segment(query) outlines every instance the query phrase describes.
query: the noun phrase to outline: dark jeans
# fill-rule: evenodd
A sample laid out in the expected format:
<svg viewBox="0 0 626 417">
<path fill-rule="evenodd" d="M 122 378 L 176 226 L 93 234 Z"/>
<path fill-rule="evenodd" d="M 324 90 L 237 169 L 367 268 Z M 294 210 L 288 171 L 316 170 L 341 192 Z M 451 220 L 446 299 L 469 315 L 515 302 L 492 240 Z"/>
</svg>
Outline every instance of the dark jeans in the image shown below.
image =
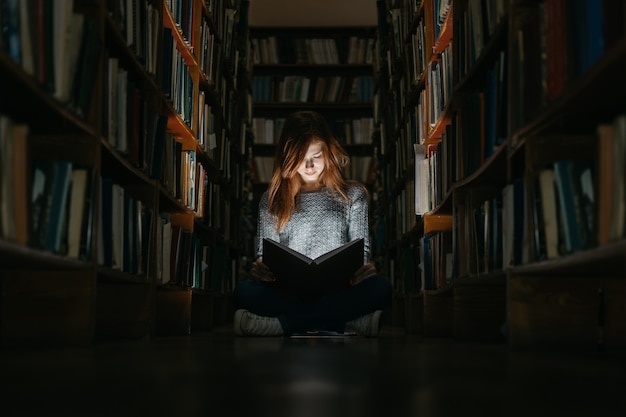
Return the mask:
<svg viewBox="0 0 626 417">
<path fill-rule="evenodd" d="M 391 300 L 392 291 L 390 283 L 386 277 L 377 275 L 369 278 L 357 285 L 333 294 L 327 295 L 313 301 L 307 302 L 284 296 L 268 285 L 250 280 L 239 282 L 233 293 L 233 301 L 235 309 L 245 309 L 260 316 L 277 317 L 281 324 L 286 335 L 312 330 L 328 330 L 340 332 L 344 331 L 345 323 L 374 311 L 384 309 Z"/>
</svg>

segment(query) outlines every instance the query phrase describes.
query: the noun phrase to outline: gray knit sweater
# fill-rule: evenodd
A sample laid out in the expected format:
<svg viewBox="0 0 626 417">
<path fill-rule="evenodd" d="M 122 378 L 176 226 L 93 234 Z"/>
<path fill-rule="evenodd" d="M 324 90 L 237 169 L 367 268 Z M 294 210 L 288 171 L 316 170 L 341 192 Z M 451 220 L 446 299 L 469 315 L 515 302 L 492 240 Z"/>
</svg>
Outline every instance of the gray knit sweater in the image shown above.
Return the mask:
<svg viewBox="0 0 626 417">
<path fill-rule="evenodd" d="M 279 242 L 313 259 L 346 243 L 359 238 L 364 238 L 364 263 L 369 262 L 370 248 L 368 221 L 368 198 L 365 190 L 360 185 L 350 185 L 347 192 L 350 201 L 346 203 L 335 197 L 325 188 L 319 191 L 300 193 L 298 207 L 284 228 L 277 234 L 274 221 L 268 210 L 268 192 L 264 193 L 260 201 L 257 234 L 257 256 L 262 256 L 262 243 L 264 238 L 269 238 Z"/>
</svg>

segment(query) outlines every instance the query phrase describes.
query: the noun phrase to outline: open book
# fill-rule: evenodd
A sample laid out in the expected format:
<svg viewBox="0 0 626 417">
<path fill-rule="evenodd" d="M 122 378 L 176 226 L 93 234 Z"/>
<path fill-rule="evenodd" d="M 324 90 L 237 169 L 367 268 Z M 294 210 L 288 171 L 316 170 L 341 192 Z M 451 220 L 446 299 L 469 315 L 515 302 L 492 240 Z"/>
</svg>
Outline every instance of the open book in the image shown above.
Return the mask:
<svg viewBox="0 0 626 417">
<path fill-rule="evenodd" d="M 362 238 L 350 242 L 326 253 L 315 259 L 311 259 L 304 255 L 288 247 L 270 239 L 264 238 L 263 243 L 263 261 L 269 268 L 275 276 L 278 289 L 291 295 L 306 299 L 311 299 L 349 287 L 349 282 L 356 270 L 364 264 L 364 243 Z"/>
</svg>

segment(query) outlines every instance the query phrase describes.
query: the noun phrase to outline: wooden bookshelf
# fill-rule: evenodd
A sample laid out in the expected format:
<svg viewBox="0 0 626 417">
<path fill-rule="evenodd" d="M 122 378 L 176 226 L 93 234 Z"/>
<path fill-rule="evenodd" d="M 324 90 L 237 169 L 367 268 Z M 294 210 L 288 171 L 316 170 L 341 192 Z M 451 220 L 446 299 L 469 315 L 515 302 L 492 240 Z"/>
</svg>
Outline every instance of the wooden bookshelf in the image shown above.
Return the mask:
<svg viewBox="0 0 626 417">
<path fill-rule="evenodd" d="M 513 349 L 544 348 L 590 352 L 624 352 L 626 336 L 622 301 L 625 288 L 623 255 L 624 227 L 623 156 L 622 144 L 626 122 L 621 75 L 623 71 L 626 9 L 606 0 L 588 10 L 585 2 L 575 4 L 557 0 L 539 2 L 520 0 L 485 2 L 471 1 L 450 1 L 449 19 L 435 12 L 436 7 L 447 2 L 423 1 L 416 9 L 413 1 L 379 2 L 379 9 L 388 17 L 380 26 L 381 51 L 379 106 L 388 110 L 380 116 L 388 144 L 382 181 L 393 194 L 382 200 L 390 207 L 378 209 L 392 226 L 399 213 L 395 207 L 404 204 L 412 212 L 411 202 L 403 201 L 398 184 L 414 179 L 416 195 L 425 184 L 431 199 L 429 209 L 419 215 L 426 226 L 431 216 L 452 215 L 453 251 L 453 273 L 447 285 L 423 291 L 423 331 L 441 334 L 444 327 L 454 339 L 507 341 Z M 445 50 L 446 28 L 452 27 L 451 87 L 441 84 L 450 93 L 435 122 L 414 110 L 434 94 L 445 96 L 423 73 L 437 52 Z M 415 240 L 399 240 L 397 230 L 389 232 L 389 255 L 397 265 L 401 247 Z M 429 164 L 429 181 L 420 181 L 421 170 L 410 176 L 405 170 Z M 410 148 L 415 144 L 427 144 L 415 158 L 416 165 L 409 164 Z M 394 16 L 406 16 L 394 25 Z M 435 141 L 427 132 L 437 132 Z"/>
<path fill-rule="evenodd" d="M 18 17 L 28 11 L 20 6 L 14 12 L 14 22 L 27 22 L 39 36 L 29 39 L 7 29 L 0 53 L 0 84 L 4 93 L 0 106 L 2 157 L 2 201 L 11 194 L 17 203 L 2 205 L 0 236 L 1 282 L 0 343 L 4 345 L 28 343 L 87 345 L 103 339 L 143 338 L 174 333 L 211 330 L 215 296 L 228 298 L 237 268 L 238 204 L 246 168 L 240 159 L 250 120 L 247 103 L 251 99 L 245 85 L 249 45 L 246 20 L 238 21 L 238 12 L 246 16 L 248 1 L 206 3 L 200 0 L 181 2 L 181 10 L 170 10 L 167 2 L 148 0 L 137 2 L 66 2 L 66 21 L 51 17 L 49 28 Z M 166 283 L 163 277 L 164 259 L 171 260 L 171 241 L 165 244 L 164 225 L 174 219 L 185 227 L 196 251 L 180 251 L 175 259 L 185 268 L 174 268 Z M 55 33 L 67 27 L 76 32 L 71 44 Z M 28 228 L 8 227 L 13 218 L 21 225 L 25 215 Z M 19 159 L 10 164 L 5 149 Z M 224 45 L 209 49 L 208 40 Z M 174 70 L 186 76 L 169 79 Z M 201 261 L 209 267 L 201 272 Z M 54 65 L 55 73 L 45 71 Z M 175 84 L 184 78 L 184 85 Z"/>
</svg>

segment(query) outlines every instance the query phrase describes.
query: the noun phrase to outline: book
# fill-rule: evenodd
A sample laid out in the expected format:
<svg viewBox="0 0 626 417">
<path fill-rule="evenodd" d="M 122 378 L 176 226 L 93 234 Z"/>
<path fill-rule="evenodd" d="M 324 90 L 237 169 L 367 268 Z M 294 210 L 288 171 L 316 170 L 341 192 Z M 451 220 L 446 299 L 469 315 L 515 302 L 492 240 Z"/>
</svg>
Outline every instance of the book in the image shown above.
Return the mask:
<svg viewBox="0 0 626 417">
<path fill-rule="evenodd" d="M 83 216 L 87 213 L 84 209 L 85 200 L 87 195 L 88 188 L 89 172 L 85 169 L 76 168 L 72 170 L 70 184 L 68 219 L 67 243 L 68 249 L 67 256 L 76 259 L 80 257 L 81 239 L 81 235 L 83 232 Z"/>
<path fill-rule="evenodd" d="M 539 185 L 539 191 L 541 196 L 543 225 L 545 235 L 546 255 L 548 259 L 558 258 L 559 254 L 559 238 L 558 221 L 558 207 L 556 201 L 555 178 L 554 170 L 550 168 L 541 170 L 538 177 Z"/>
<path fill-rule="evenodd" d="M 33 164 L 33 174 L 31 198 L 33 237 L 32 235 L 33 246 L 61 254 L 61 242 L 65 217 L 68 206 L 68 194 L 71 177 L 72 163 L 64 160 L 35 160 Z"/>
<path fill-rule="evenodd" d="M 594 227 L 593 208 L 594 197 L 593 192 L 593 181 L 591 177 L 592 162 L 585 160 L 559 160 L 554 163 L 555 179 L 561 218 L 563 219 L 566 251 L 570 253 L 589 247 L 592 243 L 591 233 Z"/>
<path fill-rule="evenodd" d="M 0 237 L 23 245 L 27 243 L 28 237 L 28 188 L 27 184 L 28 172 L 28 137 L 29 127 L 23 124 L 15 123 L 7 116 L 0 115 Z"/>
<path fill-rule="evenodd" d="M 312 299 L 320 296 L 338 291 L 349 286 L 349 282 L 356 270 L 363 265 L 364 253 L 364 242 L 362 238 L 349 242 L 314 259 L 308 257 L 274 240 L 263 238 L 263 261 L 269 268 L 276 278 L 276 285 L 278 289 L 292 295 L 306 299 Z"/>
<path fill-rule="evenodd" d="M 12 137 L 12 151 L 11 156 L 13 168 L 12 169 L 12 190 L 11 199 L 13 207 L 13 229 L 14 234 L 12 237 L 16 242 L 23 245 L 27 244 L 28 238 L 29 207 L 28 200 L 28 144 L 29 126 L 24 124 L 17 124 L 13 126 Z"/>
</svg>

